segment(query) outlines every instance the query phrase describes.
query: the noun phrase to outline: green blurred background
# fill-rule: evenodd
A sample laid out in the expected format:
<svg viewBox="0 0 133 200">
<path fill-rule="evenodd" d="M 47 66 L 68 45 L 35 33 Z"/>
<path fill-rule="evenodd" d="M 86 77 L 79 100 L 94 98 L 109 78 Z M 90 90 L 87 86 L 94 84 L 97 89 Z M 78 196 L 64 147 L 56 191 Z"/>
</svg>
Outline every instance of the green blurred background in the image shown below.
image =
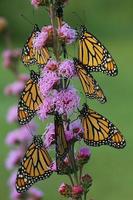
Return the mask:
<svg viewBox="0 0 133 200">
<path fill-rule="evenodd" d="M 74 0 L 70 0 L 68 5 L 65 10 L 65 21 L 75 28 L 79 27 L 83 22 L 88 28 L 88 30 L 98 37 L 100 41 L 102 41 L 112 54 L 119 68 L 119 73 L 118 77 L 112 78 L 100 73 L 94 75 L 103 89 L 108 99 L 108 101 L 104 106 L 94 101 L 88 101 L 89 105 L 97 111 L 104 115 L 117 125 L 124 135 L 127 141 L 127 147 L 122 150 L 118 150 L 104 146 L 100 148 L 91 148 L 92 154 L 91 160 L 86 170 L 93 176 L 93 185 L 89 194 L 88 200 L 91 198 L 95 200 L 133 200 L 133 157 L 132 153 L 133 143 L 133 104 L 133 72 L 132 68 L 133 41 L 133 1 L 129 0 L 124 1 L 118 0 L 113 0 L 109 1 L 105 0 L 84 0 L 80 1 Z M 49 20 L 46 12 L 44 8 L 34 11 L 28 0 L 0 0 L 0 16 L 4 16 L 8 21 L 10 28 L 14 46 L 18 47 L 22 47 L 32 29 L 32 25 L 23 19 L 20 14 L 22 14 L 28 18 L 33 24 L 37 23 L 40 27 L 49 23 Z M 18 101 L 12 97 L 8 98 L 3 95 L 3 90 L 6 84 L 13 82 L 14 78 L 9 71 L 2 68 L 2 60 L 0 57 L 0 91 L 1 95 L 0 100 L 0 122 L 1 126 L 0 141 L 0 199 L 9 200 L 9 190 L 7 189 L 7 181 L 10 173 L 5 169 L 4 161 L 10 148 L 5 145 L 6 133 L 14 129 L 14 125 L 8 125 L 5 119 L 8 108 Z M 46 181 L 35 184 L 44 191 L 45 195 L 44 199 L 50 200 L 51 199 L 61 199 L 57 191 L 58 187 L 61 182 L 65 181 L 63 177 L 54 175 Z M 0 53 L 3 51 L 4 47 L 3 37 L 0 35 Z M 75 56 L 75 47 L 72 47 L 69 54 Z M 25 70 L 22 64 L 20 62 L 21 68 Z M 77 82 L 80 90 L 81 90 L 80 83 Z M 43 128 L 40 128 L 40 132 L 43 132 Z M 77 14 L 73 14 L 74 11 Z M 84 98 L 82 94 L 82 100 Z"/>
</svg>

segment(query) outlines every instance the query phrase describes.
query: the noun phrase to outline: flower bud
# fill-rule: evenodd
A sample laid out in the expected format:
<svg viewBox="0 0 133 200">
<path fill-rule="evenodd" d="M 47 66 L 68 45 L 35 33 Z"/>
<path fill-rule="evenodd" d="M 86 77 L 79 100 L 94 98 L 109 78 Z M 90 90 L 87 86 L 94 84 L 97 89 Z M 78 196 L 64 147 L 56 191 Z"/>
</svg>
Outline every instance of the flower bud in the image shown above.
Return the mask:
<svg viewBox="0 0 133 200">
<path fill-rule="evenodd" d="M 61 195 L 67 197 L 71 197 L 72 189 L 70 185 L 63 183 L 62 183 L 59 188 L 58 191 Z"/>
<path fill-rule="evenodd" d="M 80 185 L 74 185 L 72 188 L 72 198 L 76 199 L 80 198 L 84 191 L 83 187 Z"/>
<path fill-rule="evenodd" d="M 36 8 L 40 7 L 41 6 L 48 6 L 49 5 L 49 1 L 47 0 L 31 0 L 31 4 Z"/>
<path fill-rule="evenodd" d="M 92 178 L 89 174 L 85 174 L 85 175 L 81 177 L 81 183 L 85 191 L 88 191 L 88 189 L 92 184 Z"/>
<path fill-rule="evenodd" d="M 8 25 L 7 21 L 4 17 L 0 17 L 0 32 L 6 31 L 4 30 L 6 29 Z"/>
<path fill-rule="evenodd" d="M 82 147 L 78 153 L 77 156 L 77 161 L 79 165 L 83 165 L 87 163 L 91 155 L 90 149 L 86 147 Z"/>
</svg>

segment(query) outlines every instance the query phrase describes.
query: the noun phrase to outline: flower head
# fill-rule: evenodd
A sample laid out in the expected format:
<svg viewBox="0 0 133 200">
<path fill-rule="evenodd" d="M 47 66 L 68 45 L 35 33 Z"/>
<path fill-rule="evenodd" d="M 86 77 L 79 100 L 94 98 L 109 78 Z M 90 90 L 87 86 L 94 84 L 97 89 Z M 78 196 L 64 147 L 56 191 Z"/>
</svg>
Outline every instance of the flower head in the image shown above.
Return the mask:
<svg viewBox="0 0 133 200">
<path fill-rule="evenodd" d="M 66 131 L 65 132 L 66 140 L 69 142 L 73 140 L 74 136 L 72 131 L 68 130 Z"/>
<path fill-rule="evenodd" d="M 43 102 L 40 106 L 38 111 L 37 112 L 38 117 L 43 121 L 43 120 L 47 119 L 49 114 L 54 110 L 54 106 L 53 97 L 51 96 L 49 96 L 45 98 Z"/>
<path fill-rule="evenodd" d="M 56 172 L 57 170 L 56 161 L 53 161 L 50 168 L 53 172 Z"/>
<path fill-rule="evenodd" d="M 49 70 L 45 70 L 43 74 L 43 76 L 44 77 L 40 78 L 38 85 L 39 84 L 40 91 L 43 96 L 45 97 L 49 94 L 52 89 L 54 89 L 54 87 L 58 84 L 59 80 L 59 78 L 55 72 Z"/>
<path fill-rule="evenodd" d="M 68 44 L 70 44 L 75 41 L 76 37 L 76 31 L 70 27 L 67 23 L 64 23 L 62 27 L 58 29 L 58 33 L 60 38 Z"/>
<path fill-rule="evenodd" d="M 88 189 L 92 184 L 92 178 L 89 174 L 85 174 L 85 175 L 81 177 L 81 183 L 85 191 L 88 191 Z"/>
<path fill-rule="evenodd" d="M 9 110 L 7 114 L 7 122 L 10 123 L 16 122 L 18 120 L 18 116 L 17 112 L 18 108 L 15 104 L 15 106 L 12 106 Z"/>
<path fill-rule="evenodd" d="M 23 89 L 25 84 L 23 84 L 25 83 L 21 81 L 17 81 L 5 87 L 4 91 L 6 95 L 16 95 L 20 94 L 20 91 L 21 93 Z"/>
<path fill-rule="evenodd" d="M 51 144 L 52 146 L 55 142 L 55 129 L 54 124 L 51 123 L 50 125 L 46 127 L 46 130 L 44 136 L 44 146 L 47 148 L 51 147 Z"/>
<path fill-rule="evenodd" d="M 62 183 L 59 188 L 58 190 L 60 194 L 66 197 L 71 197 L 71 195 L 72 189 L 70 185 L 63 183 Z"/>
<path fill-rule="evenodd" d="M 2 32 L 7 28 L 8 24 L 7 20 L 3 17 L 0 17 L 0 32 Z"/>
<path fill-rule="evenodd" d="M 29 130 L 32 132 L 33 135 L 35 131 L 36 133 L 37 128 L 36 124 L 34 122 L 30 122 L 28 126 L 29 126 L 29 129 L 27 127 L 23 126 L 9 133 L 8 134 L 6 138 L 6 144 L 10 145 L 23 143 L 26 144 L 30 141 L 31 141 L 32 137 L 31 132 L 30 134 Z"/>
<path fill-rule="evenodd" d="M 91 155 L 91 153 L 90 149 L 86 147 L 82 147 L 79 151 L 77 155 L 77 161 L 79 166 L 82 165 L 86 164 L 88 161 Z"/>
<path fill-rule="evenodd" d="M 57 110 L 59 114 L 67 113 L 68 114 L 72 113 L 75 109 L 79 106 L 80 98 L 77 94 L 77 93 L 76 89 L 72 88 L 68 88 L 68 89 L 60 91 L 61 92 L 56 93 L 54 99 L 56 110 Z"/>
<path fill-rule="evenodd" d="M 34 48 L 38 49 L 39 50 L 45 45 L 48 38 L 48 33 L 46 32 L 42 32 L 38 33 L 38 36 L 34 39 L 33 44 Z"/>
<path fill-rule="evenodd" d="M 69 60 L 66 60 L 62 62 L 59 66 L 59 75 L 66 78 L 71 78 L 76 74 L 74 65 L 73 61 Z"/>
<path fill-rule="evenodd" d="M 23 150 L 22 149 L 18 149 L 16 150 L 12 150 L 9 154 L 6 160 L 6 163 L 5 164 L 7 169 L 10 169 L 8 170 L 14 169 L 12 168 L 19 164 L 24 154 Z"/>
<path fill-rule="evenodd" d="M 9 68 L 14 67 L 15 64 L 17 60 L 20 56 L 21 54 L 21 50 L 19 49 L 10 50 L 12 49 L 6 49 L 3 53 L 3 64 L 5 68 Z"/>
<path fill-rule="evenodd" d="M 81 122 L 82 121 L 78 119 L 76 120 L 71 123 L 70 124 L 70 129 L 73 133 L 73 134 L 76 139 L 80 139 L 81 138 L 83 134 L 83 130 Z"/>
<path fill-rule="evenodd" d="M 44 5 L 45 1 L 46 0 L 31 0 L 31 4 L 36 8 L 38 8 L 40 6 Z"/>
<path fill-rule="evenodd" d="M 17 171 L 14 171 L 9 178 L 8 182 L 8 186 L 11 188 L 14 188 L 16 183 Z"/>
<path fill-rule="evenodd" d="M 48 70 L 51 71 L 57 71 L 58 67 L 58 62 L 55 60 L 50 59 L 45 66 L 45 67 L 43 72 L 46 73 L 44 72 Z"/>
<path fill-rule="evenodd" d="M 36 188 L 33 187 L 29 189 L 29 195 L 32 200 L 36 199 L 34 200 L 40 200 L 43 196 L 44 195 L 43 192 Z"/>
<path fill-rule="evenodd" d="M 82 196 L 80 195 L 82 195 L 84 191 L 82 186 L 80 185 L 74 185 L 72 188 L 72 197 L 76 199 L 78 199 L 78 198 Z"/>
</svg>

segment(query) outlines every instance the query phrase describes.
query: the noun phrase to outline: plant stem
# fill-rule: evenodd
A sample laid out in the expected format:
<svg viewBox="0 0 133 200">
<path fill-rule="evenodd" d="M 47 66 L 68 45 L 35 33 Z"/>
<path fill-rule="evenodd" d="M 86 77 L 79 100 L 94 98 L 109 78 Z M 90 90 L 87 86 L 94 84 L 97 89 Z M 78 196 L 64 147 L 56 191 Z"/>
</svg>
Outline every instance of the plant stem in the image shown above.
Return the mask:
<svg viewBox="0 0 133 200">
<path fill-rule="evenodd" d="M 72 185 L 74 186 L 74 182 L 70 173 L 68 176 Z"/>
<path fill-rule="evenodd" d="M 87 192 L 84 192 L 84 200 L 86 200 L 87 196 Z"/>
<path fill-rule="evenodd" d="M 57 30 L 56 25 L 56 15 L 54 6 L 53 1 L 51 1 L 50 6 L 50 13 L 51 23 L 53 27 L 53 51 L 57 61 L 59 61 L 60 56 L 59 53 L 59 44 L 57 32 L 56 28 Z"/>
</svg>

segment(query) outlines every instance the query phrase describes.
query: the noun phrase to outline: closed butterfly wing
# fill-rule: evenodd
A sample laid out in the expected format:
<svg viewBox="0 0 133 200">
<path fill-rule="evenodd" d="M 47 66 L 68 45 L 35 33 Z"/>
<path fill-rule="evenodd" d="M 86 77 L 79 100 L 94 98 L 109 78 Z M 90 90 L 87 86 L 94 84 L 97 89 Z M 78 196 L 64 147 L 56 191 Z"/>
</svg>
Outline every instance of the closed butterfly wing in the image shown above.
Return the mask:
<svg viewBox="0 0 133 200">
<path fill-rule="evenodd" d="M 39 50 L 35 48 L 33 44 L 35 39 L 38 35 L 40 32 L 40 30 L 37 25 L 35 25 L 32 32 L 25 45 L 24 46 L 23 51 L 22 49 L 22 54 L 21 59 L 22 57 L 22 63 L 23 61 L 24 65 L 28 66 L 34 64 L 39 64 L 37 65 L 42 66 L 46 64 L 49 59 L 50 56 L 49 55 L 48 51 L 46 47 L 43 47 L 40 49 Z"/>
<path fill-rule="evenodd" d="M 117 148 L 115 145 L 116 144 L 113 145 L 114 142 L 113 141 L 116 137 L 116 136 L 120 135 L 123 137 L 113 123 L 108 120 L 108 119 L 104 117 L 100 114 L 90 109 L 87 105 L 88 104 L 84 104 L 83 107 L 84 108 L 80 111 L 80 115 L 82 123 L 84 130 L 84 136 L 83 136 L 85 143 L 91 146 L 97 146 L 106 145 L 115 146 Z M 124 137 L 123 139 L 123 144 L 124 142 Z M 117 132 L 118 135 L 116 135 Z"/>
<path fill-rule="evenodd" d="M 87 31 L 86 27 L 82 27 L 81 36 L 80 34 L 79 43 L 79 61 L 88 68 L 89 71 L 94 71 L 96 72 L 101 71 L 106 74 L 111 76 L 115 76 L 118 74 L 118 70 L 116 64 L 114 60 L 108 51 L 101 43 L 97 38 Z"/>
<path fill-rule="evenodd" d="M 18 121 L 20 125 L 23 125 L 29 123 L 35 115 L 37 113 L 31 110 L 26 106 L 21 102 L 23 101 L 20 101 L 18 107 Z"/>
<path fill-rule="evenodd" d="M 41 136 L 34 136 L 33 141 L 33 142 L 29 147 L 23 159 L 20 167 L 17 174 L 16 183 L 16 188 L 19 193 L 21 193 L 27 191 L 34 183 L 47 178 L 52 174 L 52 170 L 51 172 L 50 167 L 52 163 L 50 156 L 47 151 L 43 146 L 43 142 L 41 138 Z"/>
<path fill-rule="evenodd" d="M 55 125 L 55 135 L 56 151 L 56 161 L 57 169 L 57 173 L 60 173 L 61 172 L 63 160 L 64 160 L 68 152 L 68 144 L 66 140 L 64 129 L 63 120 L 62 122 L 62 118 L 56 111 L 55 116 L 55 121 L 54 119 L 55 123 L 54 121 Z"/>
<path fill-rule="evenodd" d="M 34 116 L 39 108 L 39 107 L 42 103 L 43 99 L 40 93 L 38 85 L 39 78 L 40 76 L 32 70 L 30 75 L 30 79 L 27 81 L 25 87 L 20 96 L 20 98 L 18 108 L 18 120 L 20 124 L 25 124 L 29 122 Z"/>
<path fill-rule="evenodd" d="M 123 136 L 120 132 L 119 130 L 116 130 L 112 137 L 109 138 L 108 143 L 109 145 L 115 147 L 113 148 L 121 149 L 125 147 L 126 146 L 126 142 Z"/>
<path fill-rule="evenodd" d="M 79 63 L 77 59 L 74 59 L 75 66 L 77 74 L 81 82 L 84 92 L 86 96 L 92 99 L 97 99 L 100 103 L 104 103 L 106 102 L 106 98 L 102 90 L 95 79 L 93 77 L 85 68 L 81 63 Z"/>
</svg>

